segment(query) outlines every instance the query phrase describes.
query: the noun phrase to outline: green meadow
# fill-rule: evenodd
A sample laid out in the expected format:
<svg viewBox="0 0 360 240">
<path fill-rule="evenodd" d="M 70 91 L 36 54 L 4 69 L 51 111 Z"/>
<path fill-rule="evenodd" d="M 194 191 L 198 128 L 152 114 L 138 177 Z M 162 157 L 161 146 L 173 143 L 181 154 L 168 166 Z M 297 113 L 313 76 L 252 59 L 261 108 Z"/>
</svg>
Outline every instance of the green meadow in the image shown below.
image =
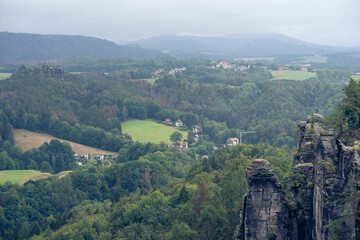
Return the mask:
<svg viewBox="0 0 360 240">
<path fill-rule="evenodd" d="M 0 171 L 0 184 L 3 184 L 8 181 L 15 184 L 16 183 L 21 184 L 25 183 L 23 181 L 27 179 L 29 180 L 40 176 L 42 175 L 43 176 L 38 179 L 45 177 L 44 174 L 48 176 L 52 174 L 48 173 L 43 173 L 38 171 L 32 170 L 10 170 L 6 171 Z"/>
<path fill-rule="evenodd" d="M 0 80 L 1 80 L 11 77 L 12 73 L 0 73 Z"/>
<path fill-rule="evenodd" d="M 302 57 L 301 56 L 302 60 L 296 62 L 303 63 L 326 63 L 327 61 L 327 57 L 319 55 L 315 55 L 311 56 L 306 56 Z"/>
<path fill-rule="evenodd" d="M 23 184 L 30 180 L 31 180 L 35 181 L 40 179 L 45 178 L 52 176 L 57 176 L 60 178 L 66 176 L 71 171 L 67 171 L 61 172 L 55 175 L 49 173 L 37 171 L 38 170 L 8 170 L 4 171 L 0 171 L 0 184 L 4 184 L 6 182 L 10 182 L 14 184 Z"/>
<path fill-rule="evenodd" d="M 157 79 L 158 78 L 149 78 L 145 79 L 141 79 L 146 81 L 153 85 Z"/>
<path fill-rule="evenodd" d="M 169 144 L 171 143 L 170 139 L 170 135 L 176 131 L 180 131 L 176 127 L 166 126 L 162 124 L 155 122 L 151 120 L 130 120 L 122 123 L 122 131 L 130 135 L 134 141 L 144 142 L 159 143 L 162 141 Z M 187 138 L 187 132 L 182 132 L 185 139 Z"/>
<path fill-rule="evenodd" d="M 271 71 L 272 77 L 273 75 L 274 80 L 284 79 L 289 80 L 305 80 L 311 78 L 316 77 L 316 73 L 310 72 L 297 71 L 289 70 L 277 71 L 279 70 L 275 71 Z"/>
</svg>

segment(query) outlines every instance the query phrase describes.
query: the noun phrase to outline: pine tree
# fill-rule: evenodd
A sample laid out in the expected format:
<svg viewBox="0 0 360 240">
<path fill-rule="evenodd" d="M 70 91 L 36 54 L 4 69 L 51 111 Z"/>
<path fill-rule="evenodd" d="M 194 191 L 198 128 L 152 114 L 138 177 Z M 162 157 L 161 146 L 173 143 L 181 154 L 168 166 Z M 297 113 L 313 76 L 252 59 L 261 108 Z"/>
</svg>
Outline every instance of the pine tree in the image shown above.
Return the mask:
<svg viewBox="0 0 360 240">
<path fill-rule="evenodd" d="M 360 82 L 350 78 L 349 84 L 344 88 L 344 93 L 345 91 L 346 96 L 343 100 L 344 104 L 344 112 L 348 120 L 348 125 L 349 123 L 350 128 L 355 129 L 360 127 Z"/>
</svg>

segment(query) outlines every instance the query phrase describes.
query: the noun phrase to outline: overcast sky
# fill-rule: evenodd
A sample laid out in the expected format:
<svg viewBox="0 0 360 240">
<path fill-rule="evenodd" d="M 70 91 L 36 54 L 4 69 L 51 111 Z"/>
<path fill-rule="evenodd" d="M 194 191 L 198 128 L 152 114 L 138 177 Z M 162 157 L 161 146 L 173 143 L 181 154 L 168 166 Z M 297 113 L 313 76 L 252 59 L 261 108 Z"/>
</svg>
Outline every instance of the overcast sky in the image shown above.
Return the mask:
<svg viewBox="0 0 360 240">
<path fill-rule="evenodd" d="M 127 41 L 139 39 L 161 34 L 210 36 L 234 33 L 262 33 L 269 32 L 282 33 L 308 42 L 331 45 L 344 46 L 360 46 L 360 0 L 219 0 L 97 0 L 0 0 L 0 31 L 48 34 L 64 34 L 92 36 L 115 41 Z"/>
</svg>

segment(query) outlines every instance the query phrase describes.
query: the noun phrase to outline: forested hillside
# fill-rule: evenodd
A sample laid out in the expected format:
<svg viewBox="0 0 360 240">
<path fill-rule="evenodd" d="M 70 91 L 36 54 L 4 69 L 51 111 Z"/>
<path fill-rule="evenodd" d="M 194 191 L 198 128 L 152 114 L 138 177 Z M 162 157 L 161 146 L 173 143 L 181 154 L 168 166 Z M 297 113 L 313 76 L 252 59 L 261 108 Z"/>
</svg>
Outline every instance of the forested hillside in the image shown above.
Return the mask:
<svg viewBox="0 0 360 240">
<path fill-rule="evenodd" d="M 149 58 L 161 55 L 161 53 L 155 50 L 144 49 L 138 46 L 122 46 L 106 40 L 91 37 L 63 35 L 46 35 L 19 33 L 0 32 L 0 63 L 32 63 L 48 61 L 57 61 L 71 58 L 86 57 L 98 57 L 117 58 L 121 57 L 142 58 Z"/>
<path fill-rule="evenodd" d="M 174 36 L 168 35 L 160 36 L 156 36 L 146 39 L 139 40 L 134 42 L 146 48 L 159 50 L 160 51 L 165 51 L 172 56 L 182 58 L 197 58 L 220 59 L 231 59 L 241 57 L 260 57 L 286 55 L 310 55 L 331 52 L 349 51 L 350 48 L 333 47 L 313 44 L 306 42 L 280 34 L 272 33 L 264 33 L 262 34 L 235 34 L 224 36 L 202 37 L 204 36 Z"/>
<path fill-rule="evenodd" d="M 0 186 L 0 236 L 4 239 L 27 239 L 33 235 L 32 239 L 170 239 L 231 239 L 239 220 L 240 203 L 246 187 L 245 180 L 245 169 L 252 158 L 267 157 L 276 168 L 277 173 L 282 176 L 289 170 L 291 153 L 264 145 L 253 146 L 249 145 L 243 145 L 232 149 L 224 149 L 209 159 L 204 159 L 197 163 L 193 163 L 191 159 L 184 154 L 170 151 L 150 153 L 140 158 L 132 158 L 123 163 L 105 168 L 94 168 L 78 170 L 60 179 L 53 178 L 26 183 L 23 187 L 8 184 Z"/>
<path fill-rule="evenodd" d="M 289 81 L 283 80 L 271 81 L 268 73 L 260 68 L 253 68 L 243 72 L 226 72 L 218 70 L 212 70 L 190 69 L 178 74 L 174 77 L 165 77 L 158 80 L 154 88 L 155 101 L 170 108 L 191 111 L 204 118 L 205 117 L 218 122 L 225 122 L 228 128 L 259 131 L 246 139 L 252 143 L 266 142 L 276 146 L 291 145 L 290 141 L 295 135 L 296 123 L 306 116 L 317 111 L 323 114 L 329 114 L 336 103 L 342 99 L 342 89 L 345 85 L 341 83 L 331 83 L 314 79 L 303 81 Z"/>
<path fill-rule="evenodd" d="M 23 67 L 9 79 L 0 82 L 3 108 L 11 123 L 17 128 L 48 132 L 58 137 L 109 150 L 116 151 L 128 140 L 112 137 L 121 134 L 121 121 L 131 118 L 140 119 L 150 118 L 162 121 L 167 118 L 183 120 L 188 130 L 196 124 L 204 124 L 204 134 L 208 136 L 207 140 L 219 145 L 224 144 L 227 137 L 237 137 L 240 130 L 250 130 L 258 133 L 246 137 L 247 143 L 260 143 L 265 142 L 275 146 L 292 148 L 294 144 L 294 130 L 298 121 L 316 111 L 326 115 L 341 100 L 344 83 L 313 79 L 302 81 L 271 80 L 271 73 L 255 66 L 243 71 L 237 72 L 218 69 L 210 69 L 202 63 L 196 67 L 189 67 L 173 76 L 166 75 L 160 76 L 153 84 L 141 78 L 151 76 L 153 70 L 161 65 L 165 67 L 178 66 L 182 63 L 190 65 L 189 61 L 175 61 L 172 65 L 164 64 L 164 60 L 135 62 L 122 60 L 112 62 L 123 68 L 108 74 L 101 73 L 65 74 L 62 69 L 45 65 L 40 68 L 29 68 Z M 86 136 L 86 132 L 93 134 L 93 138 L 78 136 Z M 111 140 L 103 141 L 105 135 Z M 207 125 L 213 125 L 210 129 Z"/>
<path fill-rule="evenodd" d="M 345 95 L 345 104 L 326 119 L 329 128 L 334 128 L 336 133 L 359 127 L 358 98 L 359 82 L 351 80 L 343 95 L 344 82 L 314 78 L 302 81 L 273 80 L 271 73 L 263 67 L 249 64 L 241 71 L 219 68 L 213 69 L 208 61 L 177 60 L 160 58 L 156 60 L 128 61 L 124 59 L 101 61 L 108 71 L 76 73 L 64 72 L 61 67 L 45 64 L 40 67 L 22 67 L 8 79 L 0 81 L 0 170 L 33 169 L 54 173 L 66 170 L 72 171 L 69 175 L 59 179 L 55 177 L 29 182 L 21 186 L 8 183 L 0 186 L 0 238 L 5 239 L 204 239 L 232 239 L 239 220 L 242 198 L 246 190 L 245 172 L 252 159 L 263 158 L 270 162 L 280 180 L 285 183 L 289 176 L 293 155 L 290 150 L 295 146 L 296 123 L 315 111 L 327 115 Z M 47 132 L 59 137 L 88 145 L 118 152 L 118 156 L 107 166 L 77 166 L 71 147 L 56 140 L 43 144 L 40 148 L 23 152 L 14 143 L 12 126 L 34 131 Z M 133 142 L 130 137 L 122 133 L 121 123 L 128 119 L 151 119 L 161 122 L 168 118 L 174 121 L 181 118 L 183 125 L 178 129 L 189 132 L 188 149 L 179 149 L 179 142 L 175 139 L 172 146 L 149 143 Z M 239 137 L 239 130 L 246 130 L 255 132 L 243 138 L 245 143 L 255 143 L 256 145 L 240 144 L 234 147 L 224 146 L 229 138 Z M 72 66 L 87 66 L 81 60 Z M 198 140 L 194 140 L 196 126 L 199 130 Z M 162 73 L 155 76 L 154 72 L 163 67 Z"/>
</svg>

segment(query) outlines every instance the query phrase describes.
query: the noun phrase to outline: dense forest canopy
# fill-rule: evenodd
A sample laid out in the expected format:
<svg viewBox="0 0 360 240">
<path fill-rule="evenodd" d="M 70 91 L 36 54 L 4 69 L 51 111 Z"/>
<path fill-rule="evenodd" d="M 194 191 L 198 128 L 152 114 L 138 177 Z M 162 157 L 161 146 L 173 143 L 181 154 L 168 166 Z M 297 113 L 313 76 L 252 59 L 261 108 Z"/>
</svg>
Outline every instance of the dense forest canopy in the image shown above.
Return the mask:
<svg viewBox="0 0 360 240">
<path fill-rule="evenodd" d="M 360 125 L 359 81 L 351 79 L 347 86 L 338 76 L 328 80 L 325 76 L 334 76 L 325 71 L 323 79 L 315 78 L 303 81 L 272 80 L 272 75 L 261 66 L 249 64 L 246 70 L 234 71 L 223 69 L 212 69 L 210 61 L 172 60 L 168 62 L 163 58 L 151 61 L 118 60 L 109 62 L 103 61 L 105 67 L 112 65 L 110 72 L 91 72 L 76 74 L 65 72 L 61 68 L 48 65 L 33 68 L 21 67 L 11 78 L 0 81 L 0 170 L 33 169 L 54 173 L 72 169 L 69 175 L 59 179 L 55 177 L 34 181 L 29 181 L 23 185 L 7 183 L 0 186 L 0 239 L 232 239 L 238 222 L 242 199 L 246 191 L 246 168 L 253 159 L 264 158 L 269 161 L 280 180 L 285 183 L 289 177 L 293 154 L 290 150 L 295 146 L 296 123 L 315 111 L 330 116 L 325 119 L 329 128 L 340 134 L 352 130 L 357 131 Z M 193 138 L 193 126 L 201 126 L 201 133 L 198 141 L 191 142 L 191 147 L 185 152 L 157 144 L 133 142 L 130 137 L 122 133 L 121 122 L 130 118 L 162 121 L 168 118 L 183 120 L 183 128 Z M 23 152 L 14 142 L 13 127 L 45 132 L 81 143 L 115 151 L 120 153 L 111 166 L 75 166 L 73 149 L 67 144 L 54 140 L 38 148 Z M 239 130 L 247 130 L 254 133 L 244 136 L 244 141 L 257 145 L 242 144 L 232 147 L 223 147 L 228 138 L 239 137 Z M 153 71 L 159 68 L 165 68 L 164 73 L 149 81 L 144 78 L 153 77 Z M 172 76 L 167 73 L 167 69 L 186 67 Z M 78 66 L 87 65 L 80 61 Z"/>
<path fill-rule="evenodd" d="M 0 100 L 5 111 L 14 127 L 47 132 L 63 138 L 72 140 L 77 139 L 70 134 L 73 129 L 80 131 L 86 127 L 75 126 L 80 124 L 99 128 L 95 134 L 121 134 L 121 122 L 127 119 L 155 119 L 161 122 L 167 118 L 176 119 L 181 118 L 189 129 L 198 122 L 206 126 L 210 120 L 225 124 L 225 128 L 219 129 L 212 133 L 205 132 L 216 145 L 224 144 L 223 138 L 214 138 L 226 129 L 258 131 L 257 134 L 246 136 L 247 143 L 258 143 L 265 142 L 275 146 L 292 148 L 294 144 L 294 130 L 298 121 L 317 111 L 323 114 L 328 114 L 337 102 L 341 101 L 343 84 L 335 79 L 330 81 L 314 79 L 303 81 L 272 80 L 271 73 L 258 66 L 252 64 L 246 71 L 233 71 L 222 69 L 210 69 L 208 61 L 176 61 L 172 64 L 164 64 L 165 58 L 157 61 L 111 61 L 117 66 L 121 65 L 123 69 L 108 74 L 98 73 L 69 74 L 58 68 L 45 65 L 39 68 L 22 68 L 8 80 L 0 82 L 2 96 Z M 154 84 L 142 79 L 150 77 L 153 70 L 162 65 L 164 69 L 182 66 L 187 66 L 185 71 L 179 72 L 172 76 L 161 74 Z M 116 152 L 119 145 L 114 143 L 114 147 L 105 147 Z M 102 142 L 92 143 L 92 146 L 104 147 Z M 84 144 L 86 140 L 75 140 Z M 128 140 L 122 139 L 123 145 Z"/>
</svg>

